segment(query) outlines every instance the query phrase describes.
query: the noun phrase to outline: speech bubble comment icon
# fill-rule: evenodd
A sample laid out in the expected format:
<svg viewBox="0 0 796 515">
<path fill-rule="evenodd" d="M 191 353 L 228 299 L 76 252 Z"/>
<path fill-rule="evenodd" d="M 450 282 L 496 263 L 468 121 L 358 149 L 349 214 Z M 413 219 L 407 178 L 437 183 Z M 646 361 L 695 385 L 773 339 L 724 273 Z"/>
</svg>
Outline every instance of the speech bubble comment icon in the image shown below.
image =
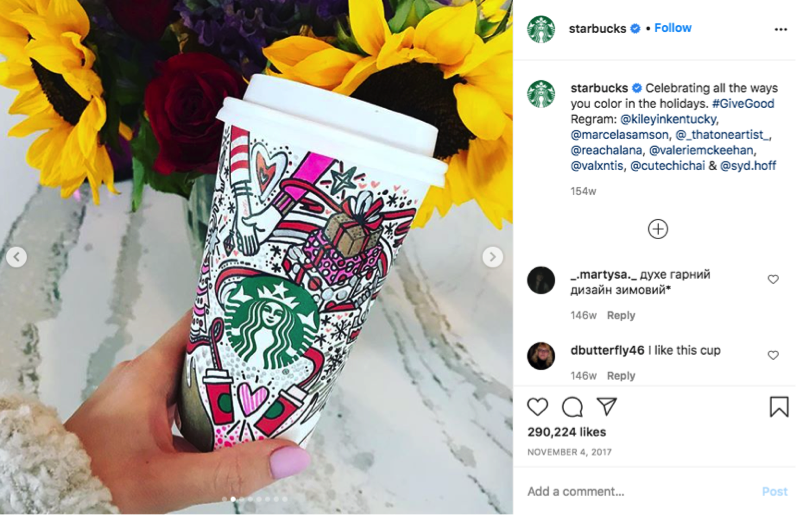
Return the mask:
<svg viewBox="0 0 796 515">
<path fill-rule="evenodd" d="M 581 401 L 576 397 L 569 397 L 563 402 L 562 407 L 564 414 L 572 418 L 578 417 L 582 417 L 583 406 Z"/>
</svg>

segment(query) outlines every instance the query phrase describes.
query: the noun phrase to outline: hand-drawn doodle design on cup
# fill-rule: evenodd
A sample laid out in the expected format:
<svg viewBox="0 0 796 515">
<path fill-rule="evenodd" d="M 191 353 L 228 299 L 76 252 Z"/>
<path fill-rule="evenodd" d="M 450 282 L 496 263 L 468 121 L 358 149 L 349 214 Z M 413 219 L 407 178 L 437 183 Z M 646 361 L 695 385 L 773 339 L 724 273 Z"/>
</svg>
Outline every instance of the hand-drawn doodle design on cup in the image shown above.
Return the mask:
<svg viewBox="0 0 796 515">
<path fill-rule="evenodd" d="M 284 279 L 270 276 L 245 278 L 228 298 L 225 308 L 225 324 L 228 339 L 233 350 L 248 364 L 258 370 L 283 368 L 293 363 L 303 356 L 312 344 L 319 325 L 319 317 L 317 305 L 306 291 Z"/>
</svg>

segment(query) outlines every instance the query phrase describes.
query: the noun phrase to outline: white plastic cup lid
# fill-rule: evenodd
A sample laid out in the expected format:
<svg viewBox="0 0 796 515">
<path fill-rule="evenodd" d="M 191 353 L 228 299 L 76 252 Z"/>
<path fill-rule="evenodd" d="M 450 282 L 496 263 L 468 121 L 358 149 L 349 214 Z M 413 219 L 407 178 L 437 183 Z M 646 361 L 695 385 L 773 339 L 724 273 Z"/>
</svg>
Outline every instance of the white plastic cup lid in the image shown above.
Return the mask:
<svg viewBox="0 0 796 515">
<path fill-rule="evenodd" d="M 414 153 L 427 156 L 433 156 L 438 132 L 437 128 L 425 122 L 369 103 L 319 88 L 280 78 L 260 74 L 253 76 L 244 96 L 243 100 L 359 135 Z"/>
</svg>

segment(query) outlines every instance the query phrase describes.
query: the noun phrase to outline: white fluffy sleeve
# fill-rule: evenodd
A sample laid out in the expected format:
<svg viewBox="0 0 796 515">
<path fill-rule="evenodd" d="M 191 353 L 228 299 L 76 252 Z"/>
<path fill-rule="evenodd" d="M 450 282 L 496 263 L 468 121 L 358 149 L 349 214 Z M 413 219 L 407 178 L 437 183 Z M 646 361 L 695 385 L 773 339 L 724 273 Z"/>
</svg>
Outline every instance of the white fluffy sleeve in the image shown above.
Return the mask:
<svg viewBox="0 0 796 515">
<path fill-rule="evenodd" d="M 91 472 L 90 459 L 76 436 L 66 431 L 54 410 L 43 405 L 32 397 L 10 393 L 0 388 L 0 513 L 119 513 L 113 504 L 110 492 Z"/>
</svg>

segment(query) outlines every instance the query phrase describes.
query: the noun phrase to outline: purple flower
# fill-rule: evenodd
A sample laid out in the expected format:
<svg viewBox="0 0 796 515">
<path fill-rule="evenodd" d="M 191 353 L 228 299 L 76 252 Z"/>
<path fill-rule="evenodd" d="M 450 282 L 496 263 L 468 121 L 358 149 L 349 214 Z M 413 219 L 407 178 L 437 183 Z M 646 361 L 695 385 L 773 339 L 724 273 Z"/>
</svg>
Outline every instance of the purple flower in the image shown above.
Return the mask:
<svg viewBox="0 0 796 515">
<path fill-rule="evenodd" d="M 175 8 L 180 14 L 186 27 L 197 33 L 199 43 L 218 55 L 248 78 L 264 69 L 267 61 L 262 52 L 262 48 L 277 40 L 299 33 L 303 26 L 311 27 L 314 34 L 321 37 L 333 35 L 337 20 L 344 21 L 348 8 L 348 0 L 181 0 Z"/>
</svg>

